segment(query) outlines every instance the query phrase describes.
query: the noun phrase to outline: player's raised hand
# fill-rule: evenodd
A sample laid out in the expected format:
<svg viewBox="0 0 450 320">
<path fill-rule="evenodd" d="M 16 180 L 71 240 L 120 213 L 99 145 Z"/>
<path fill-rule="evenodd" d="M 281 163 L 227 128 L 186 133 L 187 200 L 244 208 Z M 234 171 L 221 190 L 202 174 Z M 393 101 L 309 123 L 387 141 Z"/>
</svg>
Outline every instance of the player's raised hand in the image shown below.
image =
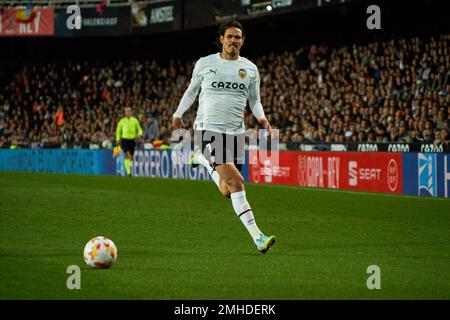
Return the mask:
<svg viewBox="0 0 450 320">
<path fill-rule="evenodd" d="M 172 120 L 172 127 L 174 130 L 177 129 L 183 128 L 185 127 L 183 122 L 181 118 L 177 117 L 174 116 Z"/>
<path fill-rule="evenodd" d="M 270 132 L 271 132 L 272 128 L 270 124 L 267 119 L 264 118 L 264 119 L 259 120 L 259 123 L 264 126 L 264 128 Z"/>
</svg>

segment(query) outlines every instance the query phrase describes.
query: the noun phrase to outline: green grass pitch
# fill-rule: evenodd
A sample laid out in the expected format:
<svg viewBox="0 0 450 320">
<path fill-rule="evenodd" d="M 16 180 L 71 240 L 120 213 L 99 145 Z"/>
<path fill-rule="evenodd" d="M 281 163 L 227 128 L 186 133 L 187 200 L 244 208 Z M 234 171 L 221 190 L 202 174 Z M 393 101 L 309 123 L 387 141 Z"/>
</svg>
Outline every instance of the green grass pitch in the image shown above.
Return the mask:
<svg viewBox="0 0 450 320">
<path fill-rule="evenodd" d="M 266 234 L 275 234 L 279 240 L 265 256 L 258 252 L 246 230 L 233 211 L 230 200 L 222 197 L 212 182 L 95 176 L 4 173 L 0 174 L 0 299 L 450 299 L 450 200 L 275 186 L 246 185 L 247 197 L 254 210 L 258 225 Z M 83 261 L 82 252 L 86 241 L 97 235 L 109 236 L 118 246 L 118 260 L 112 268 L 105 270 L 89 269 Z M 68 265 L 78 265 L 81 269 L 81 290 L 67 290 Z M 381 270 L 381 290 L 369 290 L 366 285 L 369 265 L 378 265 Z"/>
</svg>

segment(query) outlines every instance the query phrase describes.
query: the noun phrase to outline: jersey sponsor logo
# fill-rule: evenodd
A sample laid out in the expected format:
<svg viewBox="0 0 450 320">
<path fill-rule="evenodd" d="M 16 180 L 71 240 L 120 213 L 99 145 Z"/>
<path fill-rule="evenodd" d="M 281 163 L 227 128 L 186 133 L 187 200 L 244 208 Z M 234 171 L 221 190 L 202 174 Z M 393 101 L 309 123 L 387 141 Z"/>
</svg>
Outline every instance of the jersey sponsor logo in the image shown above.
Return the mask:
<svg viewBox="0 0 450 320">
<path fill-rule="evenodd" d="M 244 79 L 246 77 L 247 73 L 245 69 L 240 69 L 239 71 L 239 75 L 241 79 Z"/>
<path fill-rule="evenodd" d="M 239 89 L 244 90 L 245 88 L 245 84 L 241 83 L 240 84 L 232 82 L 217 82 L 215 81 L 211 83 L 213 88 L 233 89 Z"/>
</svg>

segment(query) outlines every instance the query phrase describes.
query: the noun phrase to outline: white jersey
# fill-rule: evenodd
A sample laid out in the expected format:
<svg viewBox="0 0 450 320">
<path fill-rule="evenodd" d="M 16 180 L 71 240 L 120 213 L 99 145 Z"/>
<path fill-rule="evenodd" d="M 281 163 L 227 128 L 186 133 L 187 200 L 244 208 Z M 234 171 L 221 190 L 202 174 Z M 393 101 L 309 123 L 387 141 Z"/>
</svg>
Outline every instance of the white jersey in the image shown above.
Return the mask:
<svg viewBox="0 0 450 320">
<path fill-rule="evenodd" d="M 176 117 L 181 117 L 191 106 L 194 102 L 200 88 L 199 105 L 196 118 L 194 125 L 194 130 L 209 130 L 220 133 L 239 134 L 245 132 L 244 115 L 244 111 L 248 99 L 250 108 L 257 119 L 260 120 L 265 118 L 264 112 L 260 100 L 260 78 L 257 66 L 246 58 L 241 57 L 237 60 L 226 60 L 221 58 L 220 53 L 216 53 L 199 59 L 195 66 L 190 84 L 183 96 L 177 109 L 174 115 Z"/>
</svg>

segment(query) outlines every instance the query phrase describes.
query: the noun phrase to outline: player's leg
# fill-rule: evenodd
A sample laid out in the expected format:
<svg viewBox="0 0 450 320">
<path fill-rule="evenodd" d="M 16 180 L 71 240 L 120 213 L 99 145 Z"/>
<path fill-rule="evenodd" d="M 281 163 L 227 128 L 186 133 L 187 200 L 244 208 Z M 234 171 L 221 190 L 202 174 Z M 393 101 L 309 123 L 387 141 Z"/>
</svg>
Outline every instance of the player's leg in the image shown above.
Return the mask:
<svg viewBox="0 0 450 320">
<path fill-rule="evenodd" d="M 231 197 L 231 193 L 229 189 L 227 184 L 224 179 L 220 179 L 219 177 L 220 181 L 219 189 L 223 196 L 230 198 Z M 220 178 L 219 174 L 218 175 Z"/>
<path fill-rule="evenodd" d="M 129 140 L 129 162 L 128 166 L 129 166 L 128 176 L 131 177 L 131 169 L 134 156 L 135 149 L 136 143 L 137 142 L 133 139 L 131 140 Z"/>
<path fill-rule="evenodd" d="M 260 252 L 264 253 L 274 244 L 276 240 L 274 236 L 266 237 L 257 226 L 253 212 L 247 200 L 244 184 L 244 180 L 238 169 L 236 167 L 234 163 L 226 163 L 215 166 L 217 171 L 229 190 L 232 203 L 235 212 L 250 234 L 257 247 Z"/>
<path fill-rule="evenodd" d="M 205 131 L 194 131 L 194 152 L 190 160 L 190 164 L 194 169 L 199 165 L 203 165 L 207 170 L 213 180 L 221 192 L 224 196 L 229 197 L 230 193 L 225 182 L 220 180 L 220 177 L 215 168 L 214 158 L 213 160 L 210 156 L 214 156 L 214 152 L 211 146 L 211 141 L 208 137 L 204 138 Z"/>
<path fill-rule="evenodd" d="M 220 179 L 219 175 L 215 169 L 213 164 L 210 163 L 202 153 L 203 152 L 199 149 L 195 148 L 192 156 L 190 160 L 190 165 L 194 168 L 199 167 L 197 166 L 202 165 L 206 168 L 212 179 L 218 187 L 220 189 L 221 189 L 222 182 L 221 184 Z"/>
<path fill-rule="evenodd" d="M 120 141 L 120 145 L 122 150 L 124 154 L 125 159 L 124 162 L 126 173 L 127 176 L 130 176 L 131 172 L 130 148 L 129 141 L 126 139 L 121 139 Z"/>
<path fill-rule="evenodd" d="M 125 160 L 124 162 L 127 176 L 131 177 L 131 168 L 134 152 L 135 146 L 135 142 L 134 140 L 126 139 L 122 139 L 121 142 L 121 147 L 125 155 Z"/>
<path fill-rule="evenodd" d="M 126 151 L 125 154 L 125 167 L 127 176 L 131 176 L 131 166 L 132 156 L 129 151 Z"/>
</svg>

